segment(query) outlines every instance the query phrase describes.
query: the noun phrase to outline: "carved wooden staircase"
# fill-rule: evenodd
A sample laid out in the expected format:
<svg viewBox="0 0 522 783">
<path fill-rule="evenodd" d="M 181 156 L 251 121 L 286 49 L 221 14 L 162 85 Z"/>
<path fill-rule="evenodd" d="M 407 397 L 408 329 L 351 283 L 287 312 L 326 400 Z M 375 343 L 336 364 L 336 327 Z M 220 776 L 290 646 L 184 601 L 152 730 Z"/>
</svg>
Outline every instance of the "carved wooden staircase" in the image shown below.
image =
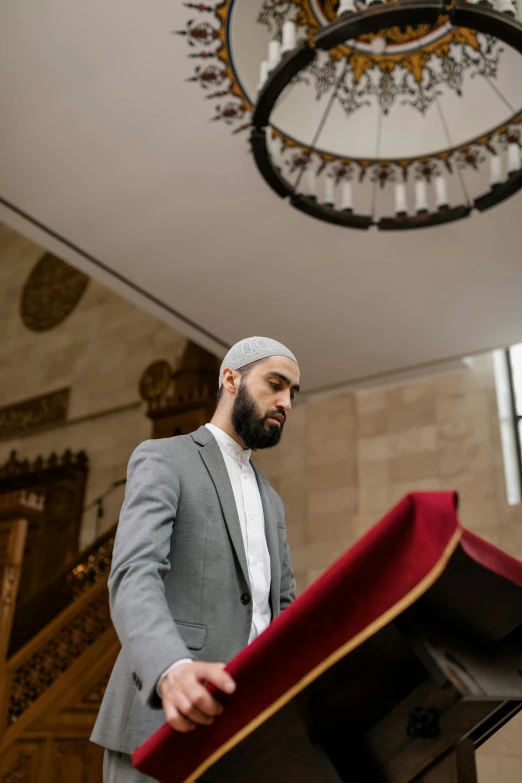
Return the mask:
<svg viewBox="0 0 522 783">
<path fill-rule="evenodd" d="M 107 586 L 115 528 L 100 538 L 70 566 L 45 586 L 25 604 L 16 605 L 28 519 L 42 512 L 43 500 L 22 491 L 0 497 L 0 782 L 5 783 L 101 783 L 103 750 L 88 741 L 100 704 L 101 699 L 120 646 L 110 618 Z"/>
</svg>

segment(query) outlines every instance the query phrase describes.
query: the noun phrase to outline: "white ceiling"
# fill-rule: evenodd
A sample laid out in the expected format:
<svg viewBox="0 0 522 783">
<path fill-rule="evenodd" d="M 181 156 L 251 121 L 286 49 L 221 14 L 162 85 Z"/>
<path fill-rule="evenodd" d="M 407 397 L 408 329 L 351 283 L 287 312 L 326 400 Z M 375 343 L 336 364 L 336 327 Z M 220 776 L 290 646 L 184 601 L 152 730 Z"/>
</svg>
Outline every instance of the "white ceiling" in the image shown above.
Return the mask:
<svg viewBox="0 0 522 783">
<path fill-rule="evenodd" d="M 82 4 L 61 0 L 3 0 L 0 22 L 0 218 L 222 355 L 226 346 L 249 334 L 270 335 L 288 344 L 300 360 L 303 388 L 309 390 L 522 341 L 522 197 L 516 197 L 486 214 L 446 227 L 402 234 L 352 231 L 323 224 L 294 211 L 275 196 L 262 181 L 248 153 L 247 138 L 232 136 L 225 125 L 210 122 L 211 108 L 196 85 L 185 81 L 193 72 L 184 38 L 170 33 L 184 27 L 189 13 L 179 1 L 95 0 Z"/>
</svg>

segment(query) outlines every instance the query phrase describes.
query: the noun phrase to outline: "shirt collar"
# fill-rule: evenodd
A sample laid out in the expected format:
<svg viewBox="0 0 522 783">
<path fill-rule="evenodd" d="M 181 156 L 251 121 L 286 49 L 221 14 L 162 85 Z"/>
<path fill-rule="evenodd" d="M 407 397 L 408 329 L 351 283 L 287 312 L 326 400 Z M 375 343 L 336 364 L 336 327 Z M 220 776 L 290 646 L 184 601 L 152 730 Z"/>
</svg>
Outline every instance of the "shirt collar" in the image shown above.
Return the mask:
<svg viewBox="0 0 522 783">
<path fill-rule="evenodd" d="M 204 426 L 209 429 L 214 436 L 220 448 L 243 465 L 248 464 L 251 457 L 251 449 L 244 449 L 232 438 L 226 433 L 218 427 L 210 423 L 208 423 Z"/>
</svg>

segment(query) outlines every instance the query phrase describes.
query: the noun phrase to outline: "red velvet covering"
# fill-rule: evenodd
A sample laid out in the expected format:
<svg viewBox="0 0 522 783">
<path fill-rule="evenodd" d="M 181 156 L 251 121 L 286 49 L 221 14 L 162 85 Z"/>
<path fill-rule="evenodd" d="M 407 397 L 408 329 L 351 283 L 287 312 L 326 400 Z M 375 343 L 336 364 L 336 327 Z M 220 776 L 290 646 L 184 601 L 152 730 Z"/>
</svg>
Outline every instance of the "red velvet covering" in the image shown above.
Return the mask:
<svg viewBox="0 0 522 783">
<path fill-rule="evenodd" d="M 416 601 L 439 577 L 452 554 L 460 546 L 469 558 L 522 587 L 522 564 L 459 526 L 456 511 L 456 495 L 450 492 L 412 493 L 404 499 L 335 563 L 287 609 L 283 612 L 261 636 L 237 655 L 226 667 L 237 683 L 237 690 L 232 696 L 218 695 L 226 710 L 211 727 L 199 727 L 188 734 L 176 733 L 166 723 L 133 754 L 133 763 L 138 769 L 164 783 L 191 783 L 208 767 L 327 669 Z"/>
</svg>

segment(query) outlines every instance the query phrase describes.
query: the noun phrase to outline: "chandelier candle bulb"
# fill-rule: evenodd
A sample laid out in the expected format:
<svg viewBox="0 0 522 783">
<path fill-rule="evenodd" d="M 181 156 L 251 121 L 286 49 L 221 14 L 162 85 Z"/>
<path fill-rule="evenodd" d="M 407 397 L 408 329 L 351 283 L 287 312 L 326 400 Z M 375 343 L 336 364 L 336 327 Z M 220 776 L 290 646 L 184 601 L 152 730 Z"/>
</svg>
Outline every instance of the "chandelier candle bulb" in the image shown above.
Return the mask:
<svg viewBox="0 0 522 783">
<path fill-rule="evenodd" d="M 423 180 L 417 180 L 415 183 L 415 208 L 417 214 L 425 214 L 428 212 L 427 189 L 426 182 Z"/>
<path fill-rule="evenodd" d="M 449 205 L 446 182 L 442 175 L 438 175 L 434 181 L 435 184 L 436 202 L 438 209 L 447 209 Z"/>
<path fill-rule="evenodd" d="M 341 209 L 344 211 L 353 212 L 353 196 L 352 185 L 349 180 L 343 180 L 341 188 Z"/>
<path fill-rule="evenodd" d="M 514 3 L 510 0 L 496 0 L 495 7 L 499 12 L 508 14 L 512 16 L 516 16 L 515 11 Z"/>
<path fill-rule="evenodd" d="M 404 183 L 397 183 L 395 186 L 395 214 L 398 216 L 403 216 L 407 215 L 406 187 Z"/>
<path fill-rule="evenodd" d="M 268 78 L 270 70 L 269 62 L 266 60 L 261 62 L 260 69 L 260 74 L 259 78 L 258 91 L 261 91 L 265 84 Z"/>
<path fill-rule="evenodd" d="M 269 71 L 273 70 L 279 63 L 281 55 L 281 45 L 278 40 L 273 40 L 269 42 L 268 51 L 268 55 Z"/>
<path fill-rule="evenodd" d="M 376 36 L 373 40 L 370 45 L 371 49 L 374 54 L 381 55 L 386 51 L 386 40 L 380 36 Z"/>
<path fill-rule="evenodd" d="M 281 54 L 284 54 L 292 50 L 296 47 L 296 23 L 288 19 L 283 25 L 282 30 L 282 39 Z"/>
<path fill-rule="evenodd" d="M 491 155 L 490 160 L 490 184 L 492 188 L 498 185 L 503 181 L 502 164 L 501 158 L 499 154 Z"/>
<path fill-rule="evenodd" d="M 521 151 L 519 145 L 516 143 L 509 143 L 507 149 L 507 171 L 509 175 L 517 171 L 521 168 Z"/>
<path fill-rule="evenodd" d="M 310 166 L 308 166 L 303 175 L 302 180 L 302 194 L 310 198 L 316 199 L 317 192 L 317 188 L 316 177 L 313 168 Z"/>
<path fill-rule="evenodd" d="M 340 0 L 338 11 L 337 14 L 339 18 L 342 14 L 347 13 L 356 13 L 357 11 L 354 0 Z"/>
<path fill-rule="evenodd" d="M 326 176 L 324 179 L 323 200 L 322 199 L 323 204 L 327 206 L 334 207 L 335 203 L 335 185 L 333 177 Z"/>
</svg>

